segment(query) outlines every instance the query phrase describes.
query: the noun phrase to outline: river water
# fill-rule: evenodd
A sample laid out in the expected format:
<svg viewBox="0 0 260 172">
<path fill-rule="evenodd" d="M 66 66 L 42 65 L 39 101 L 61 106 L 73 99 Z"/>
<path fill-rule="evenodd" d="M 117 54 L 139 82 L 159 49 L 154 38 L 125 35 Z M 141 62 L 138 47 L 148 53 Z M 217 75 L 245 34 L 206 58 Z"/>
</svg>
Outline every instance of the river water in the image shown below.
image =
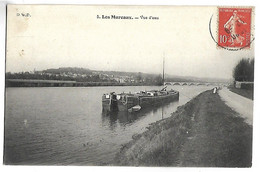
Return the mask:
<svg viewBox="0 0 260 172">
<path fill-rule="evenodd" d="M 111 114 L 113 115 L 102 114 L 102 103 L 101 98 L 104 93 L 109 93 L 115 91 L 116 93 L 127 92 L 135 92 L 143 90 L 159 89 L 163 87 L 149 86 L 127 86 L 123 87 L 87 87 L 77 88 L 73 87 L 41 88 L 6 88 L 6 95 L 5 124 L 5 148 L 4 153 L 5 159 L 5 163 L 10 164 L 57 165 L 104 165 L 112 162 L 116 153 L 120 150 L 121 145 L 130 141 L 133 134 L 141 133 L 146 130 L 146 127 L 151 123 L 170 116 L 177 108 L 177 107 L 186 103 L 193 97 L 206 90 L 211 89 L 211 87 L 205 86 L 168 86 L 169 89 L 172 88 L 180 92 L 180 96 L 179 101 L 173 102 L 162 106 L 144 110 L 134 114 L 125 113 Z"/>
</svg>

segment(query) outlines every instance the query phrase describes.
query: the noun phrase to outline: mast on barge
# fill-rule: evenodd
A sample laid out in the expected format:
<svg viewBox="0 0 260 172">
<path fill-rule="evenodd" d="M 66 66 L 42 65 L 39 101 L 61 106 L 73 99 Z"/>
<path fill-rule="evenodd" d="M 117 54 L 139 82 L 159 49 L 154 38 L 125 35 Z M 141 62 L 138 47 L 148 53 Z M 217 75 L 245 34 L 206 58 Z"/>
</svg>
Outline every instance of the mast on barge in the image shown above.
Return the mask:
<svg viewBox="0 0 260 172">
<path fill-rule="evenodd" d="M 165 80 L 164 76 L 165 78 L 164 74 L 165 60 L 165 54 L 164 52 L 163 61 L 163 74 L 162 81 L 162 85 L 164 85 L 164 81 Z"/>
</svg>

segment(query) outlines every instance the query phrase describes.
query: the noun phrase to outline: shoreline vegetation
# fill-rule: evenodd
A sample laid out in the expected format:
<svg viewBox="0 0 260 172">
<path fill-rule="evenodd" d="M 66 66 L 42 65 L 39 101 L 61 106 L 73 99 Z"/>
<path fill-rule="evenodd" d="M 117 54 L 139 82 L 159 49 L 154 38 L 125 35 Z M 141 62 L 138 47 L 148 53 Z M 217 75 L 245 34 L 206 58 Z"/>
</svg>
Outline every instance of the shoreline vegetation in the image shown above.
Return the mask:
<svg viewBox="0 0 260 172">
<path fill-rule="evenodd" d="M 249 125 L 234 111 L 223 102 L 218 94 L 213 94 L 212 90 L 201 93 L 184 105 L 179 107 L 176 112 L 172 113 L 171 117 L 150 124 L 146 131 L 141 134 L 133 135 L 133 140 L 123 145 L 119 152 L 116 155 L 113 165 L 122 166 L 163 166 L 186 167 L 252 167 L 252 126 Z"/>
</svg>

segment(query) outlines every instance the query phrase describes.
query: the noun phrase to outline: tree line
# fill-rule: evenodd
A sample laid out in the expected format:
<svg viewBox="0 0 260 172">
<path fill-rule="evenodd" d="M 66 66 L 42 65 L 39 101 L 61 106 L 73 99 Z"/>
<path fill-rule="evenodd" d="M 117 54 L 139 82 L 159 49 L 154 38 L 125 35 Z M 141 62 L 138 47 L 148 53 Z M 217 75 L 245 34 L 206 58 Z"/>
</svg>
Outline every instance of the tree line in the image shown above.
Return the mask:
<svg viewBox="0 0 260 172">
<path fill-rule="evenodd" d="M 251 59 L 247 58 L 243 58 L 243 60 L 242 58 L 234 68 L 233 73 L 233 77 L 235 81 L 242 81 L 253 82 L 254 80 L 254 58 Z"/>
</svg>

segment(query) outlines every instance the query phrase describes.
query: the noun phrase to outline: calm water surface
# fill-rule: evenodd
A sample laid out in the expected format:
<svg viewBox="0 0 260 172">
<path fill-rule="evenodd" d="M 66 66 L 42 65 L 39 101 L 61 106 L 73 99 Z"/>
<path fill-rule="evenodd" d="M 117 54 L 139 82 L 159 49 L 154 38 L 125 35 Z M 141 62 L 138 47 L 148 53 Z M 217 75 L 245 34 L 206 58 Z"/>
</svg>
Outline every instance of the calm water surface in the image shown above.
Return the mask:
<svg viewBox="0 0 260 172">
<path fill-rule="evenodd" d="M 206 90 L 211 89 L 211 87 L 203 86 L 169 86 L 167 87 L 180 91 L 180 98 L 178 102 L 174 102 L 160 107 L 143 110 L 137 113 L 132 114 L 126 113 L 121 113 L 109 115 L 102 114 L 102 104 L 101 97 L 104 93 L 108 93 L 114 91 L 117 93 L 126 92 L 133 92 L 143 90 L 159 89 L 162 87 L 150 86 L 130 86 L 128 87 L 102 87 L 64 88 L 60 87 L 56 88 L 6 88 L 6 95 L 5 132 L 5 163 L 12 164 L 73 165 L 99 165 L 111 163 L 115 155 L 119 150 L 122 144 L 129 142 L 132 138 L 132 134 L 142 133 L 150 123 L 154 122 L 163 118 L 169 117 L 171 113 L 175 111 L 179 105 L 183 105 L 193 97 Z"/>
</svg>

